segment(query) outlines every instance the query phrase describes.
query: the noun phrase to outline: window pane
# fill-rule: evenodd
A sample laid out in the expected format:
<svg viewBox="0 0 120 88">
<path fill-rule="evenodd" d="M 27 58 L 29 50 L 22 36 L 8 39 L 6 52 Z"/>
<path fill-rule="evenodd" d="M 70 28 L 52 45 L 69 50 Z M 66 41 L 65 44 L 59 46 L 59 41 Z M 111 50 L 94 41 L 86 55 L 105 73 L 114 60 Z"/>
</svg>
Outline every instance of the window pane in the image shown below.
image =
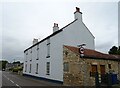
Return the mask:
<svg viewBox="0 0 120 88">
<path fill-rule="evenodd" d="M 69 63 L 68 62 L 64 62 L 64 71 L 68 72 L 69 70 Z"/>
<path fill-rule="evenodd" d="M 50 62 L 47 62 L 46 69 L 46 74 L 49 75 L 50 73 Z"/>
<path fill-rule="evenodd" d="M 36 65 L 36 74 L 38 74 L 38 62 Z"/>
<path fill-rule="evenodd" d="M 47 39 L 47 58 L 50 57 L 50 39 L 51 38 Z"/>
<path fill-rule="evenodd" d="M 25 66 L 25 73 L 27 70 L 27 63 Z"/>
<path fill-rule="evenodd" d="M 29 71 L 31 74 L 31 63 L 30 66 L 30 71 Z"/>
</svg>

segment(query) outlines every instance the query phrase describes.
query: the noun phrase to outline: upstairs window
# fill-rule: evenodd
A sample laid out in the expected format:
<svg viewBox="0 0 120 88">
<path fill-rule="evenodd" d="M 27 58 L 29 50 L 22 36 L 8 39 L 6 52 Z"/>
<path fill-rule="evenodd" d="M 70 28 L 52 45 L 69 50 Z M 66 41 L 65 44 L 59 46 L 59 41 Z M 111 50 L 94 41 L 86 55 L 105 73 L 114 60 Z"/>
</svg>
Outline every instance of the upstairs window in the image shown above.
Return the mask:
<svg viewBox="0 0 120 88">
<path fill-rule="evenodd" d="M 25 55 L 26 59 L 26 63 L 27 62 L 28 52 L 29 51 L 26 51 Z"/>
<path fill-rule="evenodd" d="M 32 52 L 32 47 L 30 52 L 31 54 Z"/>
<path fill-rule="evenodd" d="M 31 47 L 30 54 L 31 52 L 30 61 L 32 61 L 32 49 Z"/>
<path fill-rule="evenodd" d="M 50 56 L 50 38 L 48 38 L 47 41 L 47 54 L 46 58 L 49 58 Z"/>
<path fill-rule="evenodd" d="M 39 60 L 39 43 L 37 46 L 37 56 L 36 60 Z"/>
<path fill-rule="evenodd" d="M 39 50 L 39 43 L 37 46 L 37 50 Z"/>
</svg>

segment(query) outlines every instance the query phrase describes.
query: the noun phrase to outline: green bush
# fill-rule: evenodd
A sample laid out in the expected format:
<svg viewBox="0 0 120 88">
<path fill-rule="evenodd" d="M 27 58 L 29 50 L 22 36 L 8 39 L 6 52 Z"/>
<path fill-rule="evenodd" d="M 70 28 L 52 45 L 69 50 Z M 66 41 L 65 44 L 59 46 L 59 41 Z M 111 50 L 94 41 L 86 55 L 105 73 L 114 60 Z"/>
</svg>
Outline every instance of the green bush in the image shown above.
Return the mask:
<svg viewBox="0 0 120 88">
<path fill-rule="evenodd" d="M 13 69 L 14 68 L 9 68 L 9 71 L 12 71 Z"/>
<path fill-rule="evenodd" d="M 12 72 L 13 71 L 14 72 L 18 72 L 18 68 L 13 68 Z"/>
<path fill-rule="evenodd" d="M 15 72 L 22 71 L 24 69 L 21 67 L 16 67 L 15 69 L 14 67 L 12 71 Z"/>
</svg>

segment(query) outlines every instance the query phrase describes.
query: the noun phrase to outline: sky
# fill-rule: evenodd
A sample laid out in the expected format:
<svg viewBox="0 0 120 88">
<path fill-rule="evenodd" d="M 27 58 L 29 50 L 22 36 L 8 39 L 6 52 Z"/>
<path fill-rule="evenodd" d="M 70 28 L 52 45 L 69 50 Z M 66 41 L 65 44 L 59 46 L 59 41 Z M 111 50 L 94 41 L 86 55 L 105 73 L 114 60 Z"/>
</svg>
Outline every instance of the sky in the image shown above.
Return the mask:
<svg viewBox="0 0 120 88">
<path fill-rule="evenodd" d="M 32 45 L 32 42 L 33 38 L 37 38 L 40 40 L 53 33 L 53 25 L 54 23 L 58 23 L 60 29 L 66 25 L 74 20 L 74 17 L 75 7 L 79 7 L 82 13 L 83 21 L 95 37 L 95 49 L 100 52 L 107 53 L 109 49 L 113 46 L 118 46 L 118 1 L 116 0 L 114 2 L 111 0 L 102 2 L 98 2 L 94 0 L 90 2 L 86 0 L 81 2 L 79 1 L 73 1 L 71 0 L 67 1 L 61 0 L 59 1 L 51 0 L 51 2 L 47 0 L 33 0 L 17 0 L 19 1 L 11 0 L 5 0 L 0 3 L 0 20 L 2 20 L 0 23 L 0 39 L 0 46 L 1 44 L 0 48 L 2 48 L 2 51 L 0 51 L 1 55 L 1 59 L 5 59 L 9 61 L 9 62 L 13 62 L 14 60 L 18 61 L 23 61 L 24 57 L 24 50 Z"/>
</svg>

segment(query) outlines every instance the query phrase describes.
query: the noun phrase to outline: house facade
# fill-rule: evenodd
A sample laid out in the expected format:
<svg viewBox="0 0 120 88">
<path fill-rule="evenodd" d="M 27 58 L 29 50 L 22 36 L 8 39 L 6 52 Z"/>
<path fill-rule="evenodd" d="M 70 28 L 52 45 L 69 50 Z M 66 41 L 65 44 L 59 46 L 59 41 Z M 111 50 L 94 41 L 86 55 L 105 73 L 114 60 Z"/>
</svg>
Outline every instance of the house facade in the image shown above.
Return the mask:
<svg viewBox="0 0 120 88">
<path fill-rule="evenodd" d="M 81 55 L 79 51 L 79 48 L 71 46 L 63 46 L 63 59 L 64 69 L 64 73 L 63 77 L 64 79 L 64 83 L 63 83 L 64 85 L 79 86 L 95 86 L 95 73 L 98 72 L 99 76 L 100 83 L 104 82 L 105 80 L 103 76 L 107 73 L 109 73 L 116 74 L 118 79 L 119 79 L 120 75 L 119 76 L 120 72 L 120 56 L 104 54 L 94 50 L 88 49 L 84 49 L 84 54 L 81 58 Z"/>
<path fill-rule="evenodd" d="M 34 40 L 34 42 L 32 46 L 28 48 L 24 51 L 24 66 L 23 73 L 24 75 L 28 75 L 37 77 L 45 79 L 54 80 L 59 82 L 63 82 L 64 78 L 63 80 L 63 45 L 68 45 L 77 47 L 78 45 L 82 44 L 86 44 L 86 48 L 95 50 L 94 38 L 95 38 L 89 30 L 85 25 L 82 20 L 82 13 L 78 7 L 76 7 L 76 11 L 74 13 L 74 21 L 73 21 L 64 27 L 60 29 L 59 30 L 58 24 L 54 23 L 53 32 L 52 34 L 40 41 L 36 40 Z"/>
</svg>

